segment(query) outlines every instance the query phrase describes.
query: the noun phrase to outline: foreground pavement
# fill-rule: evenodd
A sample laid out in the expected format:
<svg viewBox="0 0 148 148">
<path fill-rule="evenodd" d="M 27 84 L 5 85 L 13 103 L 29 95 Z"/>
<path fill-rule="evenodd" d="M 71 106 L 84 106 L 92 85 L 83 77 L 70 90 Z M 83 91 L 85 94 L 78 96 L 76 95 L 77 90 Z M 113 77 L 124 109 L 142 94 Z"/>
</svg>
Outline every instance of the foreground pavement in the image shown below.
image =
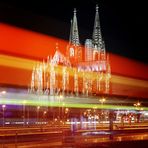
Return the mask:
<svg viewBox="0 0 148 148">
<path fill-rule="evenodd" d="M 83 148 L 87 147 L 89 148 L 93 147 L 112 148 L 117 147 L 121 148 L 126 146 L 127 148 L 130 147 L 136 148 L 138 147 L 142 148 L 146 148 L 148 144 L 148 132 L 141 132 L 143 133 L 137 132 L 136 131 L 133 133 L 125 132 L 113 134 L 107 131 L 99 132 L 94 131 L 94 132 L 90 131 L 86 132 L 86 131 L 82 133 L 75 133 L 75 134 L 67 132 L 62 134 L 56 134 L 56 135 L 53 133 L 42 135 L 36 135 L 27 137 L 23 136 L 18 137 L 12 141 L 10 142 L 9 139 L 5 139 L 5 141 L 0 140 L 1 141 L 0 146 L 0 148 L 48 148 L 52 147 L 57 148 L 61 147 L 66 148 Z M 5 142 L 8 140 L 9 142 Z"/>
</svg>

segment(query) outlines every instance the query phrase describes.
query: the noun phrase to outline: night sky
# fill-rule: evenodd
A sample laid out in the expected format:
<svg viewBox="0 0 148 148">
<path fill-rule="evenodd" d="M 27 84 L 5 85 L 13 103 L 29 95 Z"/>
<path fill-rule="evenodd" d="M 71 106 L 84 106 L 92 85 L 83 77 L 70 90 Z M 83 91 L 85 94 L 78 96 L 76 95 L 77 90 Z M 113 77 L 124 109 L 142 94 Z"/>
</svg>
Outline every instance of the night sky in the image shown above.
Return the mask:
<svg viewBox="0 0 148 148">
<path fill-rule="evenodd" d="M 70 24 L 70 20 L 73 16 L 73 8 L 77 7 L 77 12 L 78 24 L 81 44 L 82 43 L 83 45 L 86 38 L 91 38 L 92 34 L 93 27 L 95 14 L 95 6 L 97 2 L 99 5 L 100 16 L 101 22 L 102 34 L 105 41 L 107 51 L 128 57 L 148 64 L 148 58 L 147 29 L 148 27 L 146 23 L 148 18 L 147 6 L 146 2 L 141 1 L 127 0 L 117 0 L 119 1 L 111 0 L 99 0 L 99 2 L 96 0 L 78 0 L 80 1 L 72 0 L 47 0 L 49 1 L 41 0 L 32 1 L 26 0 L 5 0 L 0 2 L 0 21 L 20 27 L 34 31 L 68 40 L 69 36 Z"/>
</svg>

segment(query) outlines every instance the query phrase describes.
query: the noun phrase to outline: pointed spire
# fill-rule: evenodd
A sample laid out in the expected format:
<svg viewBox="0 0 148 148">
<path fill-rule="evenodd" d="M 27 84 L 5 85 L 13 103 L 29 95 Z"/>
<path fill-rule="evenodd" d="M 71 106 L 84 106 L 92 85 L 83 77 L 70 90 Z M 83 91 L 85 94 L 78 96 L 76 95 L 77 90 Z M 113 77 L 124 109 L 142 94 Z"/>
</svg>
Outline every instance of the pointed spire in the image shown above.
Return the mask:
<svg viewBox="0 0 148 148">
<path fill-rule="evenodd" d="M 70 22 L 71 22 L 70 32 L 69 39 L 69 44 L 72 43 L 72 18 Z"/>
<path fill-rule="evenodd" d="M 93 39 L 94 46 L 98 48 L 98 50 L 102 49 L 103 42 L 102 41 L 101 29 L 100 24 L 99 13 L 98 9 L 99 9 L 98 5 L 96 5 L 96 11 L 94 24 L 93 33 L 92 39 Z"/>
<path fill-rule="evenodd" d="M 76 7 L 74 10 L 74 14 L 73 19 L 71 25 L 70 39 L 69 41 L 74 45 L 80 45 L 79 36 L 78 27 L 77 22 L 76 11 Z"/>
<path fill-rule="evenodd" d="M 99 6 L 98 8 L 98 3 L 96 6 L 96 12 L 98 12 Z"/>
</svg>

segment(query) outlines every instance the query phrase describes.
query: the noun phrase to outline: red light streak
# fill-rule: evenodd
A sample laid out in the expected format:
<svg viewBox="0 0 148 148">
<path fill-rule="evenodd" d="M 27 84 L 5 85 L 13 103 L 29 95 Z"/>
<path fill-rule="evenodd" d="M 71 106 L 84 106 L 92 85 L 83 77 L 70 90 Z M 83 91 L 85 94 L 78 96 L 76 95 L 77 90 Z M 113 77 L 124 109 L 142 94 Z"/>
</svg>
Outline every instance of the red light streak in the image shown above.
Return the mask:
<svg viewBox="0 0 148 148">
<path fill-rule="evenodd" d="M 37 59 L 41 60 L 46 58 L 49 55 L 53 55 L 55 51 L 55 48 L 57 41 L 59 45 L 59 50 L 64 54 L 66 53 L 66 49 L 67 41 L 62 40 L 57 38 L 30 31 L 5 24 L 1 23 L 0 26 L 0 54 L 7 55 L 9 55 L 26 59 Z M 148 75 L 147 68 L 148 70 L 148 65 L 139 62 L 123 57 L 114 54 L 110 54 L 110 58 L 111 70 L 112 74 L 116 74 L 116 75 L 128 77 L 141 79 L 144 80 L 148 80 Z M 13 85 L 24 86 L 28 86 L 30 81 L 31 72 L 30 69 L 26 69 L 12 66 L 11 64 L 6 66 L 4 63 L 0 63 L 0 84 Z M 140 88 L 136 86 L 132 86 L 127 84 L 119 84 L 115 82 L 113 82 L 112 87 L 112 94 L 124 95 L 144 97 L 148 97 L 147 89 L 146 87 Z M 147 84 L 147 81 L 144 82 Z"/>
</svg>

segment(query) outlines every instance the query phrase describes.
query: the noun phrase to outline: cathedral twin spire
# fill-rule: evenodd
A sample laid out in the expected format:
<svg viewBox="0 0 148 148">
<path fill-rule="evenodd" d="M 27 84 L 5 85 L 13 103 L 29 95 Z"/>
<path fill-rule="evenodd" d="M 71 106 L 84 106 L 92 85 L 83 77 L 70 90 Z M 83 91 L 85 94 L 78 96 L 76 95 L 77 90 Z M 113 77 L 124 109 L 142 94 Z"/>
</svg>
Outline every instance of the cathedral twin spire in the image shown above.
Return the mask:
<svg viewBox="0 0 148 148">
<path fill-rule="evenodd" d="M 100 22 L 98 9 L 99 9 L 98 5 L 96 5 L 96 12 L 94 24 L 93 33 L 92 37 L 94 46 L 97 48 L 99 49 L 97 50 L 101 50 L 103 47 L 103 43 L 102 39 L 101 30 Z"/>
<path fill-rule="evenodd" d="M 95 49 L 99 50 L 99 51 L 104 49 L 104 44 L 102 38 L 101 31 L 100 22 L 98 8 L 99 8 L 97 4 L 96 6 L 96 11 L 94 25 L 92 39 L 94 46 Z M 74 9 L 74 13 L 73 20 L 71 22 L 71 27 L 69 41 L 70 43 L 77 46 L 80 45 L 79 37 L 78 26 L 77 22 L 76 9 Z"/>
<path fill-rule="evenodd" d="M 55 54 L 52 59 L 47 58 L 47 67 L 45 70 L 45 64 L 43 61 L 43 67 L 42 69 L 42 65 L 40 65 L 33 69 L 31 87 L 31 91 L 33 92 L 37 91 L 37 93 L 42 94 L 44 88 L 46 93 L 50 93 L 50 95 L 53 95 L 60 92 L 58 90 L 62 90 L 64 94 L 65 91 L 70 92 L 77 94 L 81 92 L 84 94 L 88 95 L 88 93 L 92 94 L 92 92 L 96 94 L 103 91 L 108 92 L 110 83 L 111 72 L 108 55 L 106 57 L 105 50 L 105 45 L 102 39 L 101 31 L 100 22 L 99 18 L 98 5 L 96 5 L 96 11 L 93 32 L 92 39 L 86 39 L 87 43 L 85 47 L 85 59 L 83 62 L 82 55 L 82 48 L 80 44 L 79 37 L 78 26 L 77 22 L 76 9 L 74 9 L 74 14 L 73 19 L 71 22 L 71 27 L 70 32 L 69 43 L 67 47 L 67 57 L 66 57 L 58 51 L 58 44 L 56 44 L 56 50 Z M 62 75 L 62 87 L 61 84 L 61 80 L 57 79 L 57 75 L 59 75 L 59 71 L 55 70 L 54 66 L 59 65 L 64 65 L 62 68 L 62 74 L 60 70 L 60 78 Z M 95 77 L 92 79 L 90 79 L 90 75 L 91 76 Z M 94 73 L 92 73 L 93 72 L 97 72 L 97 75 Z M 79 83 L 81 87 L 79 89 Z M 93 89 L 95 85 L 95 90 L 93 90 Z M 80 76 L 79 74 L 84 74 Z M 72 80 L 71 82 L 68 80 Z M 91 73 L 86 72 L 90 72 L 91 70 Z M 72 67 L 73 69 L 70 68 Z"/>
<path fill-rule="evenodd" d="M 76 8 L 74 9 L 74 13 L 73 20 L 71 22 L 71 26 L 70 33 L 69 42 L 73 44 L 74 45 L 79 46 L 80 45 L 79 36 L 78 28 L 77 19 L 76 12 Z"/>
</svg>

